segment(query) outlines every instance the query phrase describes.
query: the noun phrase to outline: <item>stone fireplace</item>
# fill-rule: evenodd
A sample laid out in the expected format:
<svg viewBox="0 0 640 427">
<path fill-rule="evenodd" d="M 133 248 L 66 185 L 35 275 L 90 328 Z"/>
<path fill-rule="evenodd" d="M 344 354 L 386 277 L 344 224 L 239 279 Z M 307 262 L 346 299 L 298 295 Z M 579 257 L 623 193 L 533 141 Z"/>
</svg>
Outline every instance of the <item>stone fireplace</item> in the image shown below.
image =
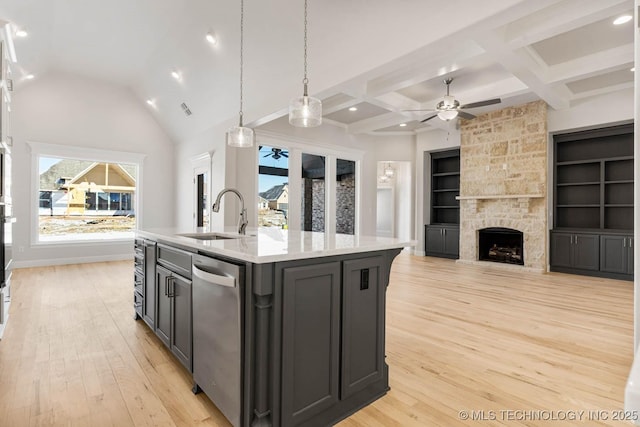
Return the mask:
<svg viewBox="0 0 640 427">
<path fill-rule="evenodd" d="M 516 230 L 522 233 L 521 263 L 514 262 L 504 263 L 519 265 L 538 271 L 546 271 L 548 229 L 547 224 L 547 105 L 542 100 L 516 107 L 512 107 L 478 116 L 475 120 L 461 122 L 460 217 L 460 261 L 469 263 L 484 262 L 480 255 L 481 243 L 480 230 L 500 228 Z M 507 254 L 499 254 L 504 258 Z"/>
</svg>

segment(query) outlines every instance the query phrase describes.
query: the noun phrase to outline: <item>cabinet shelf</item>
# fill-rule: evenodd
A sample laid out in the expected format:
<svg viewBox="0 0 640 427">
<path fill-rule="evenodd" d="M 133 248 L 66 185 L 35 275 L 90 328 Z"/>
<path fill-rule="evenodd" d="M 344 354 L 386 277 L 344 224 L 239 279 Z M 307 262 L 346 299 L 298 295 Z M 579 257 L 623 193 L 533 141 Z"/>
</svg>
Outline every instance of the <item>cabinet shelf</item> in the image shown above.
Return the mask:
<svg viewBox="0 0 640 427">
<path fill-rule="evenodd" d="M 635 206 L 632 204 L 605 204 L 604 206 L 608 208 L 613 207 L 628 208 L 632 208 Z"/>
<path fill-rule="evenodd" d="M 456 205 L 441 205 L 439 206 L 433 206 L 434 209 L 457 209 L 460 207 Z"/>
<path fill-rule="evenodd" d="M 561 205 L 556 205 L 557 208 L 598 208 L 601 206 L 598 204 L 565 204 Z"/>
<path fill-rule="evenodd" d="M 434 189 L 431 191 L 435 193 L 444 192 L 454 192 L 458 193 L 459 192 L 459 188 L 453 188 L 451 189 Z"/>
<path fill-rule="evenodd" d="M 578 186 L 596 185 L 600 185 L 600 181 L 588 181 L 586 182 L 564 183 L 557 183 L 556 186 L 559 187 Z"/>
<path fill-rule="evenodd" d="M 433 173 L 432 175 L 433 177 L 450 176 L 460 175 L 460 173 L 458 172 L 446 172 L 442 173 Z"/>
<path fill-rule="evenodd" d="M 603 183 L 608 184 L 632 184 L 635 182 L 632 180 L 612 180 L 610 181 L 606 181 Z"/>
</svg>

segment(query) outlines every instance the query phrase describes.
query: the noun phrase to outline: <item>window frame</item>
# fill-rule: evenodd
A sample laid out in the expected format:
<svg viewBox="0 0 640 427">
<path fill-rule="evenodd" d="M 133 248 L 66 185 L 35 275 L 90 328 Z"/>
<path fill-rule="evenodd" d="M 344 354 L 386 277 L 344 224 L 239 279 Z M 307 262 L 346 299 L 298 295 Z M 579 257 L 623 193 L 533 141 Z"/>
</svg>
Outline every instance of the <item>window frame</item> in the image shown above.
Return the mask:
<svg viewBox="0 0 640 427">
<path fill-rule="evenodd" d="M 360 150 L 325 145 L 321 145 L 314 141 L 305 141 L 285 135 L 264 131 L 256 131 L 257 140 L 255 158 L 258 163 L 258 153 L 257 146 L 264 145 L 286 149 L 289 153 L 289 221 L 288 226 L 290 230 L 300 231 L 302 227 L 301 220 L 301 209 L 302 197 L 301 190 L 302 180 L 301 173 L 291 173 L 295 171 L 302 171 L 302 153 L 316 155 L 325 157 L 325 233 L 336 234 L 336 195 L 337 185 L 336 172 L 338 159 L 354 161 L 356 182 L 355 191 L 355 214 L 354 235 L 360 235 L 361 219 L 360 221 L 362 185 L 361 172 L 365 153 Z M 255 184 L 256 198 L 258 193 L 258 167 L 256 162 Z M 257 209 L 254 220 L 257 225 Z"/>
<path fill-rule="evenodd" d="M 40 157 L 48 157 L 99 162 L 132 164 L 137 166 L 136 189 L 135 198 L 132 202 L 136 208 L 136 220 L 135 231 L 142 229 L 143 207 L 141 202 L 143 191 L 143 165 L 146 155 L 141 153 L 127 152 L 81 147 L 76 146 L 44 143 L 28 141 L 27 143 L 31 150 L 31 186 L 29 194 L 31 213 L 29 220 L 30 226 L 30 246 L 78 246 L 99 243 L 115 243 L 119 244 L 131 240 L 127 238 L 116 238 L 50 241 L 40 241 L 39 226 L 39 196 L 40 192 L 39 163 Z"/>
</svg>

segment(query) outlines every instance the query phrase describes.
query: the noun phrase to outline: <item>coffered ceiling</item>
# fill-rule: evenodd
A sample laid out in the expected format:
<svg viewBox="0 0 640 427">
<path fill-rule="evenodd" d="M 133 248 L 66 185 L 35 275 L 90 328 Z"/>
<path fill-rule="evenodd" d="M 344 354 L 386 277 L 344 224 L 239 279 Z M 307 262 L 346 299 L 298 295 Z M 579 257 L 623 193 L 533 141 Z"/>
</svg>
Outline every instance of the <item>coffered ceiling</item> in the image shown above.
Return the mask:
<svg viewBox="0 0 640 427">
<path fill-rule="evenodd" d="M 454 78 L 449 90 L 462 105 L 499 97 L 502 103 L 466 111 L 477 114 L 542 98 L 552 109 L 564 109 L 585 98 L 633 88 L 633 21 L 616 27 L 611 21 L 625 13 L 632 14 L 633 0 L 450 0 L 446 2 L 431 0 L 309 0 L 309 64 L 310 92 L 323 99 L 324 122 L 354 134 L 412 133 L 431 128 L 446 128 L 455 124 L 435 119 L 419 123 L 433 113 L 406 110 L 433 109 L 445 93 L 444 78 Z M 238 104 L 239 2 L 231 0 L 3 0 L 0 4 L 0 18 L 30 33 L 27 37 L 14 39 L 19 60 L 14 78 L 17 91 L 54 72 L 71 73 L 129 87 L 132 93 L 176 142 L 184 141 L 216 124 L 233 123 L 237 118 Z M 245 0 L 245 121 L 256 127 L 285 115 L 289 99 L 302 91 L 302 0 Z M 206 43 L 203 35 L 212 30 L 220 37 L 216 47 Z M 181 104 L 186 103 L 193 114 L 185 117 Z M 173 70 L 180 74 L 179 81 L 170 77 Z M 146 99 L 154 100 L 154 106 L 145 106 Z"/>
</svg>

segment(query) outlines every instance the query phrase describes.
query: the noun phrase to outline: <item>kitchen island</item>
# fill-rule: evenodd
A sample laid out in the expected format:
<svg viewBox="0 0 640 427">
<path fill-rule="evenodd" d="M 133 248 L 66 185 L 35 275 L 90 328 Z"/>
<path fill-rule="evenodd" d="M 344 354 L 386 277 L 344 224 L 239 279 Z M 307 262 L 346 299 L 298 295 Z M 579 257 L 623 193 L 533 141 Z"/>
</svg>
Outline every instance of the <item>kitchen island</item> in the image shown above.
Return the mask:
<svg viewBox="0 0 640 427">
<path fill-rule="evenodd" d="M 181 232 L 173 228 L 138 231 L 136 241 L 136 289 L 134 296 L 137 317 L 144 319 L 179 360 L 194 376 L 194 392 L 204 391 L 234 426 L 317 426 L 332 425 L 382 396 L 388 391 L 388 367 L 385 362 L 385 298 L 392 261 L 404 246 L 412 246 L 414 242 L 388 238 L 267 229 L 250 232 L 245 236 L 232 233 Z M 221 285 L 217 288 L 205 281 L 207 277 Z"/>
</svg>

